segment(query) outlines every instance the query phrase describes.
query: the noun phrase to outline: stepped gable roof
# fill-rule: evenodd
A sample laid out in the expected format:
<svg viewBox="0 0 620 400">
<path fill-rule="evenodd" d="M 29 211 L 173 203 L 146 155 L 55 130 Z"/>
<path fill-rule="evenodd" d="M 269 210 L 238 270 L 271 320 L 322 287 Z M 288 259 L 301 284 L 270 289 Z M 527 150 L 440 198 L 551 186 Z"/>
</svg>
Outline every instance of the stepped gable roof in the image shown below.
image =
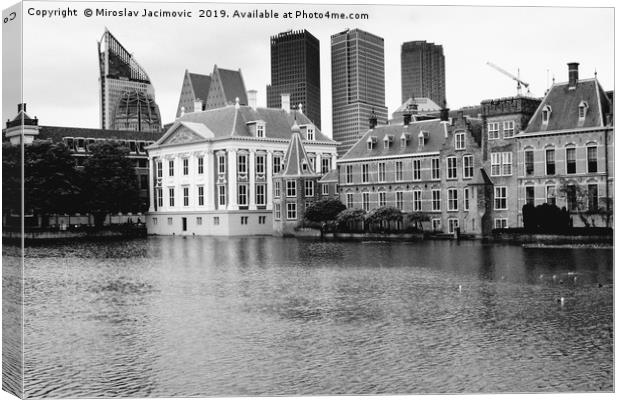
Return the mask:
<svg viewBox="0 0 620 400">
<path fill-rule="evenodd" d="M 338 180 L 338 170 L 336 169 L 332 169 L 324 175 L 323 176 L 319 181 L 320 182 L 337 182 Z"/>
<path fill-rule="evenodd" d="M 218 68 L 217 69 L 227 101 L 234 104 L 237 97 L 239 98 L 239 103 L 246 105 L 248 104 L 247 94 L 242 76 L 240 71 L 236 71 Z"/>
<path fill-rule="evenodd" d="M 96 129 L 71 127 L 47 126 L 41 126 L 37 139 L 42 140 L 51 140 L 54 142 L 61 142 L 63 137 L 104 139 L 156 141 L 163 136 L 163 132 L 143 132 L 137 131 L 115 130 Z"/>
<path fill-rule="evenodd" d="M 352 159 L 404 155 L 414 155 L 418 153 L 439 152 L 445 140 L 445 129 L 448 129 L 447 124 L 438 119 L 431 120 L 415 121 L 406 126 L 402 125 L 388 125 L 380 126 L 368 130 L 362 136 L 340 160 L 344 161 Z M 418 135 L 423 132 L 428 132 L 428 138 L 423 147 L 419 147 Z M 405 147 L 401 147 L 401 135 L 404 133 L 410 136 Z M 392 142 L 389 148 L 384 148 L 384 139 L 387 135 L 392 137 Z M 368 140 L 374 137 L 377 142 L 370 151 L 367 145 Z"/>
<path fill-rule="evenodd" d="M 311 124 L 311 121 L 304 115 L 300 113 L 287 112 L 281 109 L 273 108 L 258 108 L 254 109 L 249 106 L 226 106 L 226 107 L 198 112 L 188 113 L 178 119 L 184 121 L 201 123 L 207 126 L 214 134 L 216 138 L 230 137 L 234 136 L 245 137 L 253 137 L 249 128 L 248 123 L 256 121 L 263 121 L 265 124 L 265 138 L 272 138 L 289 140 L 291 137 L 291 129 L 297 117 L 297 123 L 301 125 Z M 315 137 L 317 142 L 324 142 L 335 143 L 315 127 Z"/>
<path fill-rule="evenodd" d="M 211 75 L 205 75 L 193 73 L 189 73 L 190 81 L 194 91 L 194 97 L 203 101 L 206 101 L 208 95 L 211 82 Z"/>
<path fill-rule="evenodd" d="M 576 88 L 570 90 L 568 82 L 554 84 L 544 98 L 531 119 L 524 133 L 531 133 L 545 131 L 553 131 L 584 128 L 604 127 L 605 123 L 605 114 L 612 109 L 610 100 L 596 79 L 578 80 Z M 583 123 L 579 123 L 579 106 L 583 100 L 587 102 L 588 108 Z M 544 126 L 542 122 L 542 111 L 547 106 L 551 107 L 551 112 L 548 124 Z"/>
<path fill-rule="evenodd" d="M 301 176 L 316 177 L 320 175 L 314 172 L 313 164 L 309 160 L 301 139 L 299 126 L 295 123 L 291 128 L 292 133 L 290 142 L 284 157 L 283 167 L 279 175 L 284 176 Z"/>
</svg>

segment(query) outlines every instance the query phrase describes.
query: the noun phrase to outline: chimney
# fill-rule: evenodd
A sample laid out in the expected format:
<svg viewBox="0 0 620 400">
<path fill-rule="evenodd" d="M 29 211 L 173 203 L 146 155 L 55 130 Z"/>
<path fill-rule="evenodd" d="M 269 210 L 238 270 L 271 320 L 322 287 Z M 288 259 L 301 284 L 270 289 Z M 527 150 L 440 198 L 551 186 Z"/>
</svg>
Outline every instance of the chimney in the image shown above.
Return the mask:
<svg viewBox="0 0 620 400">
<path fill-rule="evenodd" d="M 255 110 L 257 106 L 257 91 L 255 90 L 250 90 L 247 92 L 248 104 L 251 108 Z"/>
<path fill-rule="evenodd" d="M 18 115 L 22 110 L 25 114 L 26 110 L 26 103 L 21 103 L 19 104 L 18 105 Z"/>
<path fill-rule="evenodd" d="M 406 111 L 403 115 L 403 122 L 405 126 L 408 126 L 411 122 L 412 117 L 411 113 L 407 112 Z"/>
<path fill-rule="evenodd" d="M 282 93 L 284 94 L 281 94 L 281 101 L 282 109 L 288 113 L 290 113 L 290 94 L 286 93 Z"/>
<path fill-rule="evenodd" d="M 369 127 L 370 129 L 374 129 L 377 125 L 377 117 L 374 111 L 374 107 L 369 118 Z"/>
<path fill-rule="evenodd" d="M 440 116 L 440 120 L 443 121 L 448 121 L 449 119 L 449 108 L 447 108 L 447 103 L 444 98 L 443 105 L 442 109 L 441 107 Z"/>
<path fill-rule="evenodd" d="M 573 62 L 572 63 L 568 63 L 569 83 L 569 89 L 573 89 L 576 88 L 578 81 L 579 77 L 578 76 L 578 69 L 579 63 Z"/>
<path fill-rule="evenodd" d="M 202 101 L 198 98 L 194 100 L 194 112 L 197 112 L 202 111 L 202 107 L 203 105 Z"/>
</svg>

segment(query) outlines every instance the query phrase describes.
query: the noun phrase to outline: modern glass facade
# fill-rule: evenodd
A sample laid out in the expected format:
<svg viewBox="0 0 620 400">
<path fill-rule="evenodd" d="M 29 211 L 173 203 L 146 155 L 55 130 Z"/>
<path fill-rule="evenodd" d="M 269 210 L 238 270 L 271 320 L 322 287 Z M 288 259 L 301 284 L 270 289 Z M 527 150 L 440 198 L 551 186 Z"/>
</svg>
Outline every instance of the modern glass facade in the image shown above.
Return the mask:
<svg viewBox="0 0 620 400">
<path fill-rule="evenodd" d="M 404 42 L 401 47 L 401 78 L 402 100 L 403 103 L 412 96 L 429 98 L 442 107 L 446 98 L 445 85 L 445 62 L 442 45 L 438 45 L 424 41 Z"/>
</svg>

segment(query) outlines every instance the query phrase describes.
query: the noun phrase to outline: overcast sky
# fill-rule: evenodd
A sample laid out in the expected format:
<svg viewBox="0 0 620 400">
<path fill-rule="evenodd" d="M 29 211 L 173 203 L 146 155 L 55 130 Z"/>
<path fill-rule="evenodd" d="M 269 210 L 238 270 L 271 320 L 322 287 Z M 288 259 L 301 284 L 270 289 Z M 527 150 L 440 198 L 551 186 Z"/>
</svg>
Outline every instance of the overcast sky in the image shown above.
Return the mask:
<svg viewBox="0 0 620 400">
<path fill-rule="evenodd" d="M 605 90 L 613 89 L 614 67 L 613 8 L 480 7 L 363 6 L 223 4 L 207 6 L 211 10 L 244 11 L 271 9 L 280 13 L 299 10 L 313 11 L 364 12 L 369 14 L 369 20 L 293 19 L 211 19 L 195 17 L 204 5 L 175 3 L 88 3 L 67 4 L 78 9 L 79 17 L 65 19 L 24 16 L 24 98 L 30 114 L 38 116 L 40 124 L 98 128 L 100 123 L 97 44 L 106 26 L 135 57 L 151 77 L 164 124 L 173 121 L 178 103 L 184 70 L 209 75 L 215 63 L 222 68 L 242 70 L 247 89 L 258 89 L 259 105 L 266 105 L 266 85 L 270 83 L 270 36 L 289 29 L 307 29 L 321 41 L 321 91 L 323 131 L 331 136 L 331 77 L 330 36 L 347 28 L 359 28 L 385 38 L 386 100 L 389 113 L 401 104 L 400 46 L 404 41 L 423 40 L 444 45 L 447 101 L 450 108 L 479 104 L 484 99 L 516 95 L 516 83 L 485 64 L 490 61 L 513 73 L 520 67 L 521 79 L 530 83 L 533 95 L 541 96 L 554 75 L 558 82 L 567 80 L 567 62 L 580 62 L 580 78 L 593 78 L 595 69 Z M 192 10 L 195 18 L 186 19 L 99 17 L 84 18 L 83 11 L 86 7 L 111 9 Z M 28 3 L 24 8 L 52 9 L 66 7 L 67 2 Z M 3 120 L 15 116 L 15 105 L 3 102 Z"/>
</svg>

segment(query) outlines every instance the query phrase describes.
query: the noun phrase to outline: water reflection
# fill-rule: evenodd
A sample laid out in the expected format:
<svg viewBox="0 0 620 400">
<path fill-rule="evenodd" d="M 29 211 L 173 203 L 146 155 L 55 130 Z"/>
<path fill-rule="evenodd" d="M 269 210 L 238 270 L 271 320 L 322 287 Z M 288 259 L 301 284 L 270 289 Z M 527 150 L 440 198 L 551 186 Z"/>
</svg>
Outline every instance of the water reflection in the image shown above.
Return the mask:
<svg viewBox="0 0 620 400">
<path fill-rule="evenodd" d="M 510 391 L 613 390 L 613 286 L 612 251 L 528 249 L 475 242 L 362 243 L 263 238 L 162 237 L 118 243 L 28 248 L 26 282 L 26 382 L 29 396 L 82 397 L 109 396 L 182 396 L 487 392 Z M 556 302 L 561 296 L 567 300 L 563 306 Z"/>
</svg>

